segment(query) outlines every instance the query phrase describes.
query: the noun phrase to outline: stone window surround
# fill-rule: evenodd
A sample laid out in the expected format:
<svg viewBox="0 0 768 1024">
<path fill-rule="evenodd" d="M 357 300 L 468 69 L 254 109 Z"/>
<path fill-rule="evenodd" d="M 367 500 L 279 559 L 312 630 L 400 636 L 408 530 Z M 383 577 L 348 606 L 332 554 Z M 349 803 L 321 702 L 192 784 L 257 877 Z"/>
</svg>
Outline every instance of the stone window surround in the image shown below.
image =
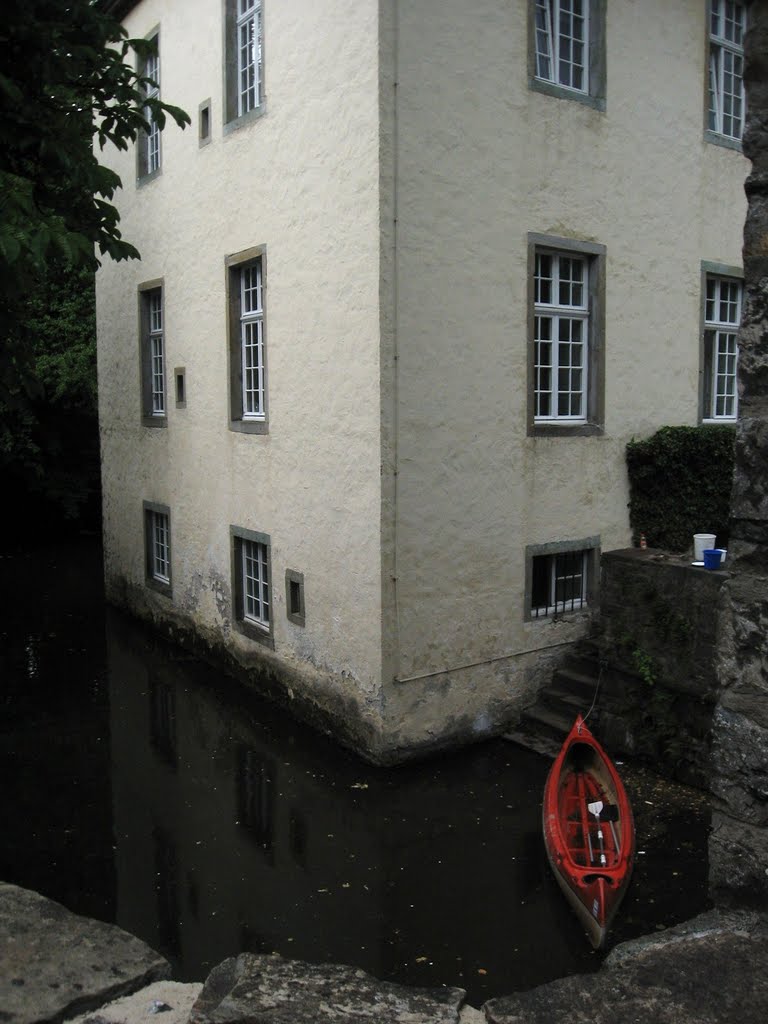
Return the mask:
<svg viewBox="0 0 768 1024">
<path fill-rule="evenodd" d="M 530 89 L 558 98 L 571 100 L 601 112 L 606 110 L 607 81 L 606 64 L 606 0 L 587 0 L 589 7 L 589 64 L 588 68 L 589 90 L 583 93 L 536 77 L 536 0 L 528 0 L 527 34 L 528 38 L 528 84 Z"/>
<path fill-rule="evenodd" d="M 141 412 L 142 426 L 156 428 L 167 428 L 167 408 L 168 404 L 167 371 L 164 370 L 165 413 L 161 415 L 152 414 L 152 376 L 149 319 L 149 293 L 160 290 L 163 304 L 163 342 L 164 368 L 167 361 L 165 310 L 165 294 L 164 277 L 140 283 L 138 287 L 139 355 Z"/>
<path fill-rule="evenodd" d="M 275 608 L 272 575 L 271 539 L 268 534 L 236 526 L 230 525 L 231 572 L 233 603 L 232 612 L 232 626 L 244 636 L 274 650 L 274 628 Z M 269 602 L 269 626 L 261 626 L 244 618 L 244 603 L 242 561 L 242 540 L 247 540 L 265 545 L 267 550 L 267 567 Z"/>
<path fill-rule="evenodd" d="M 527 545 L 525 549 L 525 574 L 524 621 L 531 622 L 551 623 L 555 618 L 561 618 L 560 613 L 556 616 L 533 616 L 531 612 L 533 585 L 533 557 L 577 551 L 588 551 L 587 563 L 586 608 L 582 607 L 562 614 L 567 616 L 580 614 L 596 608 L 599 584 L 600 535 L 594 536 L 568 541 L 557 541 L 541 544 Z"/>
<path fill-rule="evenodd" d="M 199 148 L 202 148 L 210 144 L 212 137 L 212 102 L 210 97 L 199 104 L 198 109 L 198 140 Z M 204 126 L 208 130 L 204 134 Z"/>
<path fill-rule="evenodd" d="M 147 134 L 143 131 L 139 131 L 136 141 L 136 181 L 137 187 L 141 187 L 153 181 L 162 174 L 162 140 L 159 140 L 160 149 L 158 167 L 151 172 L 147 171 Z M 144 37 L 148 41 L 155 41 L 158 59 L 158 63 L 160 67 L 160 25 L 156 24 Z M 145 62 L 142 62 L 142 73 Z"/>
<path fill-rule="evenodd" d="M 237 0 L 222 0 L 222 23 L 223 29 L 222 52 L 224 56 L 223 77 L 223 130 L 225 135 L 251 124 L 261 118 L 266 113 L 265 38 L 265 0 L 261 0 L 262 36 L 261 44 L 262 66 L 262 90 L 259 106 L 242 114 L 238 114 L 238 95 L 237 22 Z"/>
<path fill-rule="evenodd" d="M 706 292 L 707 278 L 711 276 L 731 278 L 738 280 L 743 286 L 744 278 L 744 271 L 742 267 L 711 261 L 702 260 L 700 272 L 700 305 L 699 354 L 699 377 L 698 420 L 700 424 L 704 422 L 708 424 L 719 423 L 727 424 L 736 422 L 736 418 L 732 419 L 713 419 L 705 416 L 705 407 L 707 355 L 705 346 Z M 742 310 L 744 297 L 742 289 Z"/>
<path fill-rule="evenodd" d="M 285 574 L 286 601 L 287 619 L 296 625 L 305 627 L 305 620 L 304 574 L 287 568 Z M 298 586 L 299 604 L 299 609 L 296 613 L 292 611 L 291 588 L 292 584 Z"/>
<path fill-rule="evenodd" d="M 226 286 L 226 302 L 228 314 L 228 369 L 229 391 L 229 430 L 252 434 L 269 434 L 267 315 L 268 299 L 266 245 L 258 245 L 231 255 L 225 258 Z M 262 297 L 263 312 L 262 326 L 264 397 L 264 418 L 256 420 L 243 418 L 242 374 L 240 303 L 240 279 L 239 272 L 243 267 L 257 259 L 261 259 Z"/>
<path fill-rule="evenodd" d="M 186 394 L 186 370 L 184 366 L 174 367 L 173 374 L 174 378 L 175 406 L 179 409 L 185 409 L 187 405 Z"/>
<path fill-rule="evenodd" d="M 606 247 L 601 244 L 529 232 L 527 237 L 528 249 L 527 347 L 528 353 L 527 391 L 528 395 L 527 430 L 528 436 L 545 437 L 569 437 L 601 435 L 604 431 L 605 343 L 605 279 Z M 535 404 L 534 281 L 537 250 L 547 250 L 557 253 L 582 255 L 588 257 L 589 273 L 589 312 L 587 406 L 587 422 L 573 424 L 552 422 L 544 423 L 534 421 Z"/>
<path fill-rule="evenodd" d="M 143 512 L 145 563 L 145 582 L 146 586 L 167 597 L 172 598 L 172 581 L 173 577 L 172 564 L 171 517 L 170 506 L 163 504 L 144 500 L 142 504 Z M 152 547 L 154 541 L 152 528 L 154 519 L 154 512 L 167 516 L 168 520 L 168 540 L 169 578 L 168 582 L 158 579 L 153 573 L 152 569 L 154 562 Z"/>
</svg>

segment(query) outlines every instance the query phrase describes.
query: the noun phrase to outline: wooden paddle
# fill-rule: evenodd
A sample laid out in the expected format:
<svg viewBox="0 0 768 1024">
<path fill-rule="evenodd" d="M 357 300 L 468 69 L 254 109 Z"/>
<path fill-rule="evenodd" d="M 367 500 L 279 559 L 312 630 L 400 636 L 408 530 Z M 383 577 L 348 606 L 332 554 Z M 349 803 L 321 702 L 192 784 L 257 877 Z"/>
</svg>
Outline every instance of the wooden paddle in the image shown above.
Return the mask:
<svg viewBox="0 0 768 1024">
<path fill-rule="evenodd" d="M 595 816 L 597 825 L 597 836 L 600 848 L 600 860 L 601 866 L 605 866 L 607 862 L 606 856 L 604 850 L 604 839 L 601 824 L 601 820 L 600 815 L 604 805 L 602 801 L 599 800 L 592 803 L 588 804 L 588 811 Z"/>
</svg>

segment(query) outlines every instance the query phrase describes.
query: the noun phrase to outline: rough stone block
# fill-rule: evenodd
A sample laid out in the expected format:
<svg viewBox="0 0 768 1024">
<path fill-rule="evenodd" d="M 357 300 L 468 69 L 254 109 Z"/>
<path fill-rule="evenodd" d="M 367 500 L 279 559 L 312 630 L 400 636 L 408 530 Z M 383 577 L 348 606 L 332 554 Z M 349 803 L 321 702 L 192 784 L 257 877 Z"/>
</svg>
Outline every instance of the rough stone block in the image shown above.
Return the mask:
<svg viewBox="0 0 768 1024">
<path fill-rule="evenodd" d="M 768 908 L 768 827 L 753 826 L 737 820 L 721 812 L 714 812 L 712 820 L 712 830 L 709 841 L 709 889 L 711 897 L 720 903 L 748 904 Z"/>
<path fill-rule="evenodd" d="M 690 1024 L 695 1021 L 710 1024 L 762 1024 L 768 1012 L 768 933 L 763 915 L 726 915 L 711 913 L 649 939 L 642 939 L 617 947 L 597 974 L 566 978 L 526 992 L 489 1001 L 483 1008 L 490 1024 L 615 1024 L 619 1020 L 642 1024 Z"/>
<path fill-rule="evenodd" d="M 713 739 L 711 781 L 712 792 L 722 800 L 731 814 L 745 822 L 760 826 L 768 825 L 768 729 L 762 728 L 747 716 L 722 707 L 717 707 L 713 721 Z"/>
<path fill-rule="evenodd" d="M 34 892 L 0 882 L 0 1020 L 5 1024 L 52 1024 L 102 1006 L 106 1002 L 170 976 L 170 964 L 144 943 L 115 926 L 75 915 L 62 906 Z"/>
<path fill-rule="evenodd" d="M 225 961 L 211 972 L 191 1012 L 189 1024 L 325 1024 L 457 1024 L 466 992 L 457 988 L 419 989 L 378 981 L 360 969 L 336 964 L 315 965 L 274 956 L 263 956 L 245 953 Z"/>
</svg>

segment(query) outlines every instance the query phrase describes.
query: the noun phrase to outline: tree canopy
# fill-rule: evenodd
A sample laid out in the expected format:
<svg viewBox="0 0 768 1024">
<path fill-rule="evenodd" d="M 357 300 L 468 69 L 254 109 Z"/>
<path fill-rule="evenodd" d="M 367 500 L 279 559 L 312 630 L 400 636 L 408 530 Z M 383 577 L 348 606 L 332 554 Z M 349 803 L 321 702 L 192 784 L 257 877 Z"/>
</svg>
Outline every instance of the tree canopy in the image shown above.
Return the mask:
<svg viewBox="0 0 768 1024">
<path fill-rule="evenodd" d="M 110 143 L 123 150 L 148 128 L 147 112 L 162 130 L 168 115 L 182 128 L 190 119 L 184 111 L 146 93 L 152 81 L 140 72 L 153 44 L 144 39 L 129 39 L 122 25 L 93 0 L 4 0 L 0 31 L 0 262 L 6 287 L 28 273 L 44 272 L 52 254 L 75 264 L 94 261 L 94 249 L 117 260 L 139 256 L 135 248 L 120 236 L 118 213 L 112 201 L 121 183 L 117 174 L 99 162 L 97 153 Z M 137 55 L 138 71 L 131 56 Z"/>
<path fill-rule="evenodd" d="M 97 0 L 3 0 L 0 22 L 0 463 L 6 484 L 73 516 L 98 486 L 98 443 L 95 396 L 95 331 L 93 309 L 93 273 L 102 255 L 117 260 L 140 257 L 135 247 L 120 234 L 118 212 L 113 202 L 121 183 L 117 174 L 100 162 L 101 151 L 110 144 L 124 150 L 155 122 L 162 130 L 168 117 L 182 127 L 189 123 L 188 114 L 148 93 L 152 80 L 141 74 L 153 45 L 145 39 L 131 39 L 110 12 L 116 4 Z"/>
</svg>

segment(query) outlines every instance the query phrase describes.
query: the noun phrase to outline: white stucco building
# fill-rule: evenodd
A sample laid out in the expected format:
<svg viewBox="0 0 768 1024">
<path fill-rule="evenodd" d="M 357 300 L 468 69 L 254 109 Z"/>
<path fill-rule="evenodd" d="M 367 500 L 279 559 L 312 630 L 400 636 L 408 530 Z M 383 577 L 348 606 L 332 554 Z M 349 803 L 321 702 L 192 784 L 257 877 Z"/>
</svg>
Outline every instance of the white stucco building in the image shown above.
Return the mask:
<svg viewBox="0 0 768 1024">
<path fill-rule="evenodd" d="M 666 425 L 736 418 L 735 333 L 740 311 L 741 232 L 745 214 L 741 58 L 744 6 L 723 0 L 119 0 L 112 4 L 131 36 L 157 39 L 157 59 L 148 66 L 162 97 L 192 114 L 192 129 L 154 131 L 131 151 L 107 156 L 125 185 L 119 197 L 123 234 L 141 250 L 142 262 L 103 265 L 97 283 L 106 580 L 111 599 L 224 655 L 230 664 L 373 760 L 387 761 L 498 731 L 517 717 L 568 645 L 586 632 L 597 589 L 599 552 L 629 544 L 625 445 Z"/>
</svg>

